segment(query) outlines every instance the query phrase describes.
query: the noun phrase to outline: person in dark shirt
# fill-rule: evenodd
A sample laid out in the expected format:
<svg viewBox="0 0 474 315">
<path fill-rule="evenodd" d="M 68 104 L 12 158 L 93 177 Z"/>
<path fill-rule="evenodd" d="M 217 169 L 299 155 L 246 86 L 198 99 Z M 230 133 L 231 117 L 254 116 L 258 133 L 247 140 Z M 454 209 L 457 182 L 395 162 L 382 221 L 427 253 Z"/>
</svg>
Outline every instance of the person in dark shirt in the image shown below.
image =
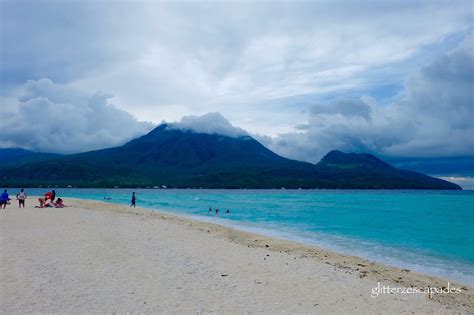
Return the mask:
<svg viewBox="0 0 474 315">
<path fill-rule="evenodd" d="M 131 203 L 130 207 L 132 207 L 132 205 L 135 209 L 136 205 L 136 199 L 135 192 L 133 192 L 132 195 Z"/>
<path fill-rule="evenodd" d="M 2 195 L 1 194 L 0 204 L 0 208 L 3 207 L 3 209 L 6 209 L 6 206 L 10 198 L 9 199 L 9 195 L 6 189 L 5 189 Z"/>
</svg>

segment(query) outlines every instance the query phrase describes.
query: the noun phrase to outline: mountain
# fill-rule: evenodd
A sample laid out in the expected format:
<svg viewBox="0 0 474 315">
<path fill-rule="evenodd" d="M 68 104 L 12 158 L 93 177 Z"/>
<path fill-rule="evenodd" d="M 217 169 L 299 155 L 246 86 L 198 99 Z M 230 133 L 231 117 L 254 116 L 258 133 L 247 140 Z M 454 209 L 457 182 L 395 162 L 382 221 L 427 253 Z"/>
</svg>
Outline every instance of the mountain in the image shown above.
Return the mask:
<svg viewBox="0 0 474 315">
<path fill-rule="evenodd" d="M 0 157 L 0 164 L 2 164 L 14 162 L 24 158 L 35 154 L 35 152 L 19 148 L 7 148 L 5 149 L 0 149 L 1 154 Z"/>
<path fill-rule="evenodd" d="M 328 153 L 316 166 L 319 175 L 328 181 L 326 186 L 332 188 L 363 188 L 384 189 L 388 188 L 395 189 L 461 189 L 458 185 L 436 178 L 431 177 L 417 172 L 397 169 L 374 156 L 370 154 L 360 154 L 350 153 L 348 154 L 335 150 Z"/>
<path fill-rule="evenodd" d="M 84 187 L 131 187 L 162 186 L 183 188 L 190 187 L 217 188 L 400 188 L 427 189 L 461 189 L 457 185 L 414 172 L 398 170 L 369 154 L 347 154 L 337 151 L 331 151 L 316 165 L 284 158 L 271 151 L 250 136 L 243 136 L 236 138 L 213 134 L 198 133 L 191 131 L 172 129 L 164 123 L 146 135 L 128 142 L 123 146 L 69 155 L 37 156 L 31 155 L 27 160 L 21 159 L 15 163 L 0 163 L 0 175 L 3 180 L 3 187 L 49 185 Z"/>
<path fill-rule="evenodd" d="M 58 154 L 46 153 L 40 153 L 20 148 L 5 148 L 0 150 L 0 166 L 9 164 L 13 163 L 14 164 L 22 163 L 30 161 L 36 161 L 44 159 L 47 159 L 51 157 L 58 156 Z"/>
</svg>

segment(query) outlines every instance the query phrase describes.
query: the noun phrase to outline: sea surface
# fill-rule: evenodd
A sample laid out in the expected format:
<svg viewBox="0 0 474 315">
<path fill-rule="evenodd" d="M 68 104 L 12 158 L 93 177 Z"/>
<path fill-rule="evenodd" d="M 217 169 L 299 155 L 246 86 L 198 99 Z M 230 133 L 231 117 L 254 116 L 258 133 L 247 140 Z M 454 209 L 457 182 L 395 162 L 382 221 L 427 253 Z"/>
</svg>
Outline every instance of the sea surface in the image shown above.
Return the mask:
<svg viewBox="0 0 474 315">
<path fill-rule="evenodd" d="M 405 268 L 474 286 L 474 191 L 353 190 L 245 190 L 167 189 L 66 189 L 57 188 L 58 197 L 70 197 L 97 200 L 120 204 L 130 204 L 132 190 L 136 192 L 138 206 L 192 217 L 196 219 L 234 227 L 239 229 L 316 246 L 342 253 L 354 255 L 386 264 Z M 43 195 L 47 189 L 26 189 L 29 195 Z M 16 194 L 16 189 L 9 189 L 11 195 Z M 218 217 L 214 208 L 220 208 Z M 210 206 L 214 211 L 208 212 Z"/>
</svg>

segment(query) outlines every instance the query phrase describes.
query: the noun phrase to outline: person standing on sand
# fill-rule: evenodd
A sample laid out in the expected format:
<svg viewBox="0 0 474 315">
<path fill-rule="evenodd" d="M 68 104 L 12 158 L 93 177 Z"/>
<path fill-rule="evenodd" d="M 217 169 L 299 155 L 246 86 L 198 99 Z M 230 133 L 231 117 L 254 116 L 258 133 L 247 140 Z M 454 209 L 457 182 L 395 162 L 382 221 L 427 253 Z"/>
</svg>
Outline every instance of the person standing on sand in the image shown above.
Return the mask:
<svg viewBox="0 0 474 315">
<path fill-rule="evenodd" d="M 51 202 L 53 203 L 55 199 L 56 195 L 56 194 L 55 190 L 52 190 Z"/>
<path fill-rule="evenodd" d="M 27 195 L 23 188 L 22 188 L 18 194 L 17 193 L 16 197 L 19 203 L 19 207 L 20 209 L 23 205 L 23 208 L 25 208 L 25 201 L 27 197 Z"/>
<path fill-rule="evenodd" d="M 132 195 L 131 203 L 130 207 L 132 207 L 132 205 L 135 209 L 136 205 L 136 199 L 135 192 L 133 192 Z"/>
<path fill-rule="evenodd" d="M 9 200 L 9 195 L 6 189 L 5 189 L 2 195 L 1 194 L 0 205 L 0 209 L 3 205 L 3 209 L 6 209 L 6 206 Z"/>
</svg>

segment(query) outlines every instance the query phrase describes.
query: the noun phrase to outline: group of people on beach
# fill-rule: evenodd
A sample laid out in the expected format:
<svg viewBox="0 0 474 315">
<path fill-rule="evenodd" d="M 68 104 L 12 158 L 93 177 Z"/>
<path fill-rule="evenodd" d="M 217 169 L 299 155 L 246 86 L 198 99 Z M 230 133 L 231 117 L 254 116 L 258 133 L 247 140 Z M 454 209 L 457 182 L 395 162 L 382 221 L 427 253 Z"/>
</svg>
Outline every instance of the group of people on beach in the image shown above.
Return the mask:
<svg viewBox="0 0 474 315">
<path fill-rule="evenodd" d="M 46 192 L 44 196 L 39 198 L 38 197 L 39 205 L 34 208 L 43 208 L 48 207 L 61 208 L 65 207 L 64 202 L 62 198 L 56 198 L 56 194 L 55 190 Z M 22 188 L 16 195 L 16 198 L 18 201 L 19 208 L 24 208 L 26 203 L 27 195 L 26 191 Z M 0 198 L 0 208 L 5 209 L 7 205 L 11 204 L 11 199 L 7 189 L 5 189 Z"/>
<path fill-rule="evenodd" d="M 10 204 L 11 199 L 7 189 L 4 189 L 4 191 L 1 196 L 0 199 L 0 208 L 5 209 L 6 209 L 6 206 Z M 25 207 L 25 202 L 27 198 L 27 194 L 23 188 L 16 194 L 16 200 L 17 198 L 19 204 L 19 208 Z"/>
<path fill-rule="evenodd" d="M 48 207 L 61 208 L 65 207 L 64 202 L 62 198 L 57 198 L 56 200 L 56 194 L 55 190 L 51 190 L 53 191 L 49 191 L 42 197 L 38 198 L 39 204 L 39 206 L 35 206 L 35 208 L 44 208 Z"/>
</svg>

